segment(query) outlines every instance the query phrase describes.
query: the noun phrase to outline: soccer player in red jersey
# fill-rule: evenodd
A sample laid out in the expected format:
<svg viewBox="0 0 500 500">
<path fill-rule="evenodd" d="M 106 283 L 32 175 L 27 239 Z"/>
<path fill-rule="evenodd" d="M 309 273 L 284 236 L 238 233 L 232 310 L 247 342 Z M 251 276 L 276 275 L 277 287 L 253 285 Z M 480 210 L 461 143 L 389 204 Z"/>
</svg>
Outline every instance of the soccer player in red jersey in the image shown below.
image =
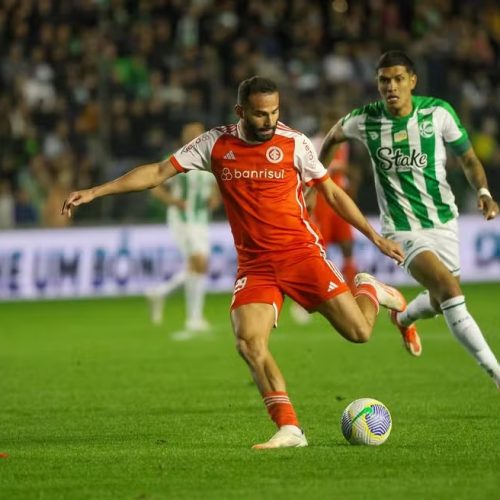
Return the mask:
<svg viewBox="0 0 500 500">
<path fill-rule="evenodd" d="M 137 167 L 119 178 L 95 187 L 70 193 L 63 205 L 62 213 L 71 216 L 73 208 L 105 195 L 150 189 L 179 173 L 194 170 L 209 170 L 216 177 L 238 253 L 238 269 L 231 306 L 231 320 L 238 351 L 247 363 L 270 416 L 279 429 L 269 441 L 253 446 L 258 449 L 307 446 L 307 442 L 289 398 L 284 378 L 268 347 L 269 336 L 278 318 L 286 294 L 309 311 L 319 311 L 343 337 L 352 342 L 362 343 L 369 339 L 381 304 L 392 310 L 402 311 L 407 303 L 398 291 L 379 282 L 368 274 L 357 274 L 354 297 L 334 264 L 327 260 L 321 235 L 307 213 L 302 192 L 302 182 L 315 187 L 325 198 L 331 207 L 375 244 L 381 252 L 400 263 L 404 259 L 400 245 L 380 236 L 368 222 L 348 195 L 333 182 L 320 162 L 309 139 L 302 134 L 279 122 L 279 92 L 273 80 L 256 76 L 241 82 L 235 111 L 239 119 L 237 124 L 215 128 L 201 135 L 180 149 L 167 160 Z"/>
</svg>

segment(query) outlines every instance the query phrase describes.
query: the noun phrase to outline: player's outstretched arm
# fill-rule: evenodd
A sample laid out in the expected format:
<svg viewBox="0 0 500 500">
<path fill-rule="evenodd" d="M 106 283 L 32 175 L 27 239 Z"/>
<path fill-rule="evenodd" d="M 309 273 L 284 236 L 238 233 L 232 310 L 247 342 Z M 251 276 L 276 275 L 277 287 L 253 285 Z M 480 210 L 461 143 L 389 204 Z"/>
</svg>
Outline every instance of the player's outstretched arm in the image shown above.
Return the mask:
<svg viewBox="0 0 500 500">
<path fill-rule="evenodd" d="M 378 234 L 361 212 L 352 199 L 338 186 L 328 177 L 325 181 L 315 185 L 315 186 L 321 193 L 332 208 L 334 210 L 351 225 L 357 229 L 378 247 L 381 252 L 401 263 L 404 258 L 404 254 L 399 244 L 385 238 Z"/>
<path fill-rule="evenodd" d="M 169 178 L 179 173 L 168 159 L 162 162 L 142 165 L 137 167 L 118 178 L 103 184 L 91 188 L 70 193 L 63 203 L 61 214 L 71 217 L 73 208 L 90 202 L 99 197 L 115 194 L 137 191 L 154 188 Z"/>
<path fill-rule="evenodd" d="M 486 220 L 492 219 L 498 215 L 499 208 L 497 203 L 492 197 L 488 189 L 486 174 L 483 166 L 472 148 L 470 148 L 458 158 L 470 185 L 476 190 L 478 198 L 478 207 Z"/>
</svg>

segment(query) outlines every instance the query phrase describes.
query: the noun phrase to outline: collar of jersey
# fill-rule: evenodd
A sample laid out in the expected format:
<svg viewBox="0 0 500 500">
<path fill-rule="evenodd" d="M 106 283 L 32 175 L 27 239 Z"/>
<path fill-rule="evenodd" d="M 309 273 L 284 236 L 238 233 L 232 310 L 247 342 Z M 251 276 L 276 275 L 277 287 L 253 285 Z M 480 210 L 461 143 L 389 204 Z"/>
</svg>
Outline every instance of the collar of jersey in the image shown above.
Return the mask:
<svg viewBox="0 0 500 500">
<path fill-rule="evenodd" d="M 398 117 L 393 115 L 388 111 L 386 102 L 382 100 L 382 106 L 384 114 L 389 120 L 396 122 L 403 123 L 407 121 L 416 113 L 418 106 L 417 104 L 414 96 L 412 96 L 412 109 L 410 113 L 402 117 Z"/>
</svg>

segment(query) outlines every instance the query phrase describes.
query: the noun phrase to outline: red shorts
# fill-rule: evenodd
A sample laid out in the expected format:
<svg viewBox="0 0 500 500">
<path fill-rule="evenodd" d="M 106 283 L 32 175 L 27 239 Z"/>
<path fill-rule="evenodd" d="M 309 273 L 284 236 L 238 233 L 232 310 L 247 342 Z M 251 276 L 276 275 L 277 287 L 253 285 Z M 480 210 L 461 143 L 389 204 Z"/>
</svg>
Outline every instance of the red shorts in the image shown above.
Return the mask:
<svg viewBox="0 0 500 500">
<path fill-rule="evenodd" d="M 305 251 L 280 252 L 279 255 L 260 257 L 238 272 L 235 284 L 231 308 L 234 309 L 242 305 L 253 303 L 267 303 L 275 306 L 278 315 L 283 303 L 285 294 L 309 311 L 314 311 L 323 302 L 349 290 L 341 273 L 332 262 L 326 259 L 318 247 L 314 247 Z"/>
</svg>

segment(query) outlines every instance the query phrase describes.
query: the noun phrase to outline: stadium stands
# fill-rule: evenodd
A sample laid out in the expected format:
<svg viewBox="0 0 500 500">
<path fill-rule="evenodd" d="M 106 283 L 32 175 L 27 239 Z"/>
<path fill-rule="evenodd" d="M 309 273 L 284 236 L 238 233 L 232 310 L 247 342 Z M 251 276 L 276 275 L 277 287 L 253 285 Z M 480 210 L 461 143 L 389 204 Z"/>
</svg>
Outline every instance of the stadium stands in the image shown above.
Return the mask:
<svg viewBox="0 0 500 500">
<path fill-rule="evenodd" d="M 316 133 L 324 113 L 348 110 L 375 97 L 374 65 L 382 50 L 405 47 L 417 62 L 420 80 L 418 92 L 445 98 L 456 106 L 488 171 L 497 199 L 500 187 L 500 3 L 493 1 L 460 0 L 395 2 L 391 1 L 304 0 L 276 1 L 197 0 L 190 2 L 171 0 L 73 0 L 4 0 L 0 6 L 0 112 L 3 118 L 0 124 L 0 227 L 41 226 L 51 227 L 65 224 L 52 213 L 60 192 L 110 178 L 141 161 L 159 158 L 175 147 L 181 123 L 200 118 L 209 126 L 233 120 L 232 105 L 237 82 L 257 72 L 275 78 L 280 85 L 284 101 L 282 111 L 287 122 L 308 134 Z M 120 204 L 120 197 L 100 204 L 77 217 L 77 222 L 129 220 L 145 221 L 152 215 L 146 196 L 138 195 L 134 203 Z M 464 176 L 450 163 L 450 177 L 459 193 L 466 192 Z M 362 197 L 368 212 L 375 207 L 371 188 Z M 471 201 L 460 195 L 461 209 L 467 209 Z"/>
</svg>

